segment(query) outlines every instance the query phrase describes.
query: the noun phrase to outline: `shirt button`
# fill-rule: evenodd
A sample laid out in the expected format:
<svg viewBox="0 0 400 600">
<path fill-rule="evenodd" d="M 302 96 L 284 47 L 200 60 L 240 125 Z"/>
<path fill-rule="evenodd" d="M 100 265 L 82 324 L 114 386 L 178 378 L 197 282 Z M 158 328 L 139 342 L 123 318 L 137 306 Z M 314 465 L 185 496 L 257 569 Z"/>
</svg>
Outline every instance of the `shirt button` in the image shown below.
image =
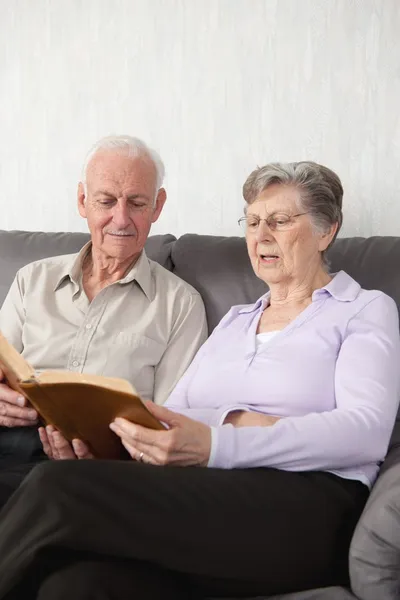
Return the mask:
<svg viewBox="0 0 400 600">
<path fill-rule="evenodd" d="M 79 362 L 75 360 L 74 360 L 72 364 L 74 367 L 78 367 L 79 366 Z"/>
<path fill-rule="evenodd" d="M 87 323 L 85 327 L 86 327 L 87 331 L 88 330 L 92 328 L 92 324 L 88 323 Z"/>
</svg>

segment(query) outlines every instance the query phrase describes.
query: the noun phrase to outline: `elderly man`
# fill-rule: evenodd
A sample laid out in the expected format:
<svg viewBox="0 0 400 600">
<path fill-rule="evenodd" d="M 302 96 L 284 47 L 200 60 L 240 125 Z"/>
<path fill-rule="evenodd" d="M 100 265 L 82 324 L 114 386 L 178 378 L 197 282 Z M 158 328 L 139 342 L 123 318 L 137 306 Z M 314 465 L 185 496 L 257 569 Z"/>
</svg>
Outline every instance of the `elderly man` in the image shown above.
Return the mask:
<svg viewBox="0 0 400 600">
<path fill-rule="evenodd" d="M 127 136 L 117 136 L 101 139 L 88 154 L 78 188 L 78 211 L 87 220 L 92 240 L 76 255 L 62 256 L 41 260 L 26 266 L 18 272 L 0 312 L 0 330 L 19 352 L 38 370 L 53 369 L 92 373 L 124 378 L 132 382 L 141 396 L 160 404 L 164 402 L 206 338 L 206 324 L 204 307 L 200 295 L 190 286 L 146 256 L 144 247 L 152 224 L 159 218 L 166 200 L 166 193 L 163 187 L 164 167 L 160 157 L 140 140 Z M 36 411 L 3 381 L 0 385 L 0 506 L 4 503 L 33 465 L 44 458 L 88 458 L 91 450 L 81 441 L 75 440 L 71 446 L 54 428 L 41 429 L 39 438 Z"/>
</svg>

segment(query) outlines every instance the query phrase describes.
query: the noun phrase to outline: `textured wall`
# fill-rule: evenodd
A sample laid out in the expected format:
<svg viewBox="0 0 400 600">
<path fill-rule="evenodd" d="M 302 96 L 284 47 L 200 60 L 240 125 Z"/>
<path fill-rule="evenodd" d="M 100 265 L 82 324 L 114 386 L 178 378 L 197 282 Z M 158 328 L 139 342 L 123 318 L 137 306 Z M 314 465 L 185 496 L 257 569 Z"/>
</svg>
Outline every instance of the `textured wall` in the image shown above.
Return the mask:
<svg viewBox="0 0 400 600">
<path fill-rule="evenodd" d="M 167 165 L 169 202 L 154 232 L 236 234 L 236 221 L 242 210 L 241 184 L 253 166 L 272 160 L 315 159 L 337 170 L 345 185 L 345 234 L 400 234 L 400 0 L 0 0 L 0 229 L 85 230 L 85 224 L 75 213 L 75 190 L 84 153 L 97 138 L 108 133 L 129 133 L 143 137 L 160 151 Z"/>
</svg>

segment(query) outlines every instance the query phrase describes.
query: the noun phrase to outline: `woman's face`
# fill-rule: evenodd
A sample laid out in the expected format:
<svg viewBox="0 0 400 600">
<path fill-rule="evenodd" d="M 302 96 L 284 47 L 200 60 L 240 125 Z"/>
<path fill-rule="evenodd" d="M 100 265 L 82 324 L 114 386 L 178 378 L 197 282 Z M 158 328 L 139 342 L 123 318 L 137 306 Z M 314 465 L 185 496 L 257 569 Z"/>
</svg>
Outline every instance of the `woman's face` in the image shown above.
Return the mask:
<svg viewBox="0 0 400 600">
<path fill-rule="evenodd" d="M 321 260 L 320 252 L 324 251 L 328 246 L 337 228 L 333 226 L 328 233 L 321 234 L 315 232 L 309 214 L 305 214 L 300 208 L 300 192 L 295 187 L 278 184 L 272 184 L 257 197 L 255 202 L 248 206 L 246 215 L 248 220 L 246 235 L 248 251 L 255 274 L 269 285 L 294 282 L 300 283 L 307 279 L 307 275 L 316 272 Z M 263 220 L 257 225 L 259 219 L 268 219 L 270 226 Z"/>
</svg>

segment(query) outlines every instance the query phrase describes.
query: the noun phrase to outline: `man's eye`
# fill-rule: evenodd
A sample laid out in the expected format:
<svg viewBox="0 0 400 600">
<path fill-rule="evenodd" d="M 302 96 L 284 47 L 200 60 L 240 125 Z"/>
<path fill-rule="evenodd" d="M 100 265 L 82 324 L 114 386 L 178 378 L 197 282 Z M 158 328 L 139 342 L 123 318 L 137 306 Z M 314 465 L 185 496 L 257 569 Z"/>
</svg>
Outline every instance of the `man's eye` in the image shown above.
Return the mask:
<svg viewBox="0 0 400 600">
<path fill-rule="evenodd" d="M 100 200 L 100 204 L 104 206 L 107 206 L 112 204 L 115 202 L 111 199 L 103 199 L 105 200 Z"/>
</svg>

